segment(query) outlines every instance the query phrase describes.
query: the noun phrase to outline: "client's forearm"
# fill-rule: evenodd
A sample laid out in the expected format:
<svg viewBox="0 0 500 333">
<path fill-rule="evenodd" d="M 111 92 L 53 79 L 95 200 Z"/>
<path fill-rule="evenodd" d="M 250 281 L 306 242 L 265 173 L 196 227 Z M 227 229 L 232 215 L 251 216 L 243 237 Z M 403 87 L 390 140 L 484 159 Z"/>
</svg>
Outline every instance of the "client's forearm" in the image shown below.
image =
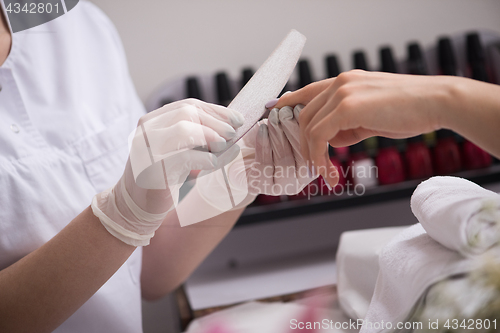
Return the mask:
<svg viewBox="0 0 500 333">
<path fill-rule="evenodd" d="M 214 217 L 209 218 L 199 223 L 183 227 L 180 226 L 178 215 L 185 216 L 190 213 L 198 215 L 213 209 L 199 194 L 194 187 L 179 204 L 175 210 L 170 212 L 160 228 L 156 232 L 149 245 L 143 249 L 143 261 L 141 278 L 142 294 L 145 299 L 152 300 L 159 298 L 173 290 L 185 280 L 228 233 L 234 225 L 244 209 L 226 212 Z"/>
<path fill-rule="evenodd" d="M 451 92 L 446 111 L 442 113 L 441 125 L 446 128 L 452 129 L 495 156 L 500 158 L 500 142 L 498 138 L 500 131 L 500 86 L 470 79 L 454 77 L 449 77 L 450 86 Z"/>
</svg>

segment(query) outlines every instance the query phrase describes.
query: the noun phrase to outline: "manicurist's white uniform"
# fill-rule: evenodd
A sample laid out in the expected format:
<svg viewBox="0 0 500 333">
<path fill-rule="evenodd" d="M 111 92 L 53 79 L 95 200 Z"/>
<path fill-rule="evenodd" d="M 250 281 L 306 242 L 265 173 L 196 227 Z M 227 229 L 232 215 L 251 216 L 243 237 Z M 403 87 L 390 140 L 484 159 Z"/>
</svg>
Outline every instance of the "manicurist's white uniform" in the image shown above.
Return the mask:
<svg viewBox="0 0 500 333">
<path fill-rule="evenodd" d="M 122 174 L 128 154 L 127 135 L 134 129 L 138 119 L 145 111 L 137 96 L 128 73 L 126 61 L 118 35 L 110 22 L 100 10 L 87 1 L 81 1 L 74 9 L 57 19 L 37 27 L 13 34 L 12 48 L 9 57 L 0 69 L 0 270 L 7 267 L 48 241 L 89 205 L 93 196 L 116 183 Z M 140 301 L 140 274 L 142 249 L 138 248 L 129 259 L 93 297 L 54 332 L 107 332 L 132 333 L 142 332 Z"/>
</svg>

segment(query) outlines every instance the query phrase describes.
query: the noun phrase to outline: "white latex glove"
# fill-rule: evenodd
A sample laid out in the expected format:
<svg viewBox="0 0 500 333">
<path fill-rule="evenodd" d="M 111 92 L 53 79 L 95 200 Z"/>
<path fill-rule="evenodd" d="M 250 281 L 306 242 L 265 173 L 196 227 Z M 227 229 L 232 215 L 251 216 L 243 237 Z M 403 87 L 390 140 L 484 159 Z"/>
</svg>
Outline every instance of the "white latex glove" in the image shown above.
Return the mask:
<svg viewBox="0 0 500 333">
<path fill-rule="evenodd" d="M 192 99 L 172 103 L 141 117 L 130 145 L 130 155 L 123 175 L 118 183 L 111 188 L 96 195 L 93 200 L 91 206 L 94 213 L 110 233 L 127 244 L 135 246 L 146 246 L 169 211 L 176 206 L 178 199 L 178 190 L 191 170 L 212 170 L 217 167 L 217 157 L 204 149 L 194 150 L 195 147 L 208 147 L 209 152 L 217 152 L 224 148 L 227 141 L 235 135 L 235 129 L 243 124 L 244 118 L 238 112 L 219 106 Z"/>
<path fill-rule="evenodd" d="M 280 109 L 272 109 L 267 119 L 259 121 L 237 144 L 240 148 L 240 156 L 225 166 L 229 185 L 235 206 L 228 200 L 228 193 L 227 186 L 222 173 L 218 172 L 208 173 L 202 172 L 197 180 L 196 187 L 202 197 L 212 206 L 221 211 L 225 211 L 246 206 L 252 202 L 258 194 L 277 195 L 295 195 L 304 189 L 314 178 L 310 176 L 306 163 L 300 152 L 300 136 L 298 118 L 302 105 L 298 105 L 294 108 L 287 106 Z"/>
</svg>

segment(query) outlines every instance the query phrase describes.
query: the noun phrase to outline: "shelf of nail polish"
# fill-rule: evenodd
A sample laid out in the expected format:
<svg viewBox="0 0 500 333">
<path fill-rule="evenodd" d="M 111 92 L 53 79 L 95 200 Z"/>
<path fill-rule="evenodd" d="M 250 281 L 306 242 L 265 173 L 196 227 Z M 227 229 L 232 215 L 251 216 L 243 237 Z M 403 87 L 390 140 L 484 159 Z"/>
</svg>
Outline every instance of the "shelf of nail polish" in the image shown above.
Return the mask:
<svg viewBox="0 0 500 333">
<path fill-rule="evenodd" d="M 280 219 L 295 216 L 376 203 L 409 197 L 420 181 L 435 175 L 455 175 L 466 178 L 481 184 L 500 182 L 500 165 L 498 161 L 475 145 L 449 130 L 440 130 L 404 140 L 396 140 L 380 137 L 373 137 L 347 148 L 330 149 L 330 159 L 340 172 L 339 185 L 330 192 L 321 177 L 314 181 L 299 194 L 292 196 L 259 196 L 240 218 L 239 225 Z M 371 65 L 366 53 L 362 50 L 355 50 L 352 54 L 352 68 L 366 70 L 379 70 L 385 72 L 421 75 L 450 75 L 463 76 L 494 83 L 500 83 L 500 36 L 490 32 L 467 32 L 448 37 L 440 35 L 436 44 L 424 48 L 416 41 L 408 42 L 406 59 L 399 60 L 394 58 L 391 46 L 382 46 L 379 50 L 379 67 Z M 148 110 L 153 110 L 165 104 L 186 98 L 195 98 L 226 106 L 253 74 L 253 69 L 245 67 L 239 77 L 233 77 L 223 70 L 213 74 L 201 74 L 180 78 L 162 85 L 149 99 L 146 106 Z M 326 74 L 322 77 L 315 77 L 315 72 L 307 58 L 298 61 L 296 77 L 290 81 L 283 91 L 298 89 L 319 79 L 335 77 L 341 72 L 340 62 L 335 54 L 327 54 L 325 58 Z"/>
<path fill-rule="evenodd" d="M 316 214 L 324 212 L 346 209 L 360 206 L 377 204 L 389 201 L 402 199 L 407 200 L 409 205 L 409 199 L 416 187 L 422 180 L 404 180 L 406 181 L 388 185 L 381 185 L 363 189 L 345 185 L 342 187 L 333 188 L 333 192 L 329 192 L 320 186 L 313 185 L 306 190 L 300 199 L 296 199 L 284 196 L 275 198 L 281 199 L 276 202 L 270 202 L 263 204 L 257 201 L 245 210 L 239 220 L 237 225 L 244 225 L 274 221 L 284 220 L 297 217 L 301 215 Z M 500 182 L 500 164 L 496 164 L 484 169 L 463 171 L 454 174 L 452 175 L 468 179 L 480 185 L 485 185 Z"/>
</svg>

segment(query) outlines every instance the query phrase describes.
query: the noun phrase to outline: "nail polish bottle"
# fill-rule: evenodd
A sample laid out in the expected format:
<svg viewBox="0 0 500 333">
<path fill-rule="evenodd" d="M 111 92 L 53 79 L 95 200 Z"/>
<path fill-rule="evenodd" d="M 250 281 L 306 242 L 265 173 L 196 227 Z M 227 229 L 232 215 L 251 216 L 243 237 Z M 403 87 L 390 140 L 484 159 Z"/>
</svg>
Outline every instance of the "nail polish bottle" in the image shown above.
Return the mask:
<svg viewBox="0 0 500 333">
<path fill-rule="evenodd" d="M 405 153 L 406 167 L 408 179 L 422 179 L 427 178 L 433 176 L 433 169 L 431 155 L 428 147 L 425 145 L 424 140 L 422 134 L 414 137 L 407 139 L 407 149 Z"/>
<path fill-rule="evenodd" d="M 379 54 L 380 58 L 381 68 L 380 70 L 383 72 L 392 73 L 399 73 L 397 65 L 392 52 L 391 48 L 387 46 L 380 48 Z M 387 139 L 389 140 L 393 140 L 394 145 L 398 152 L 405 151 L 406 147 L 406 139 Z"/>
<path fill-rule="evenodd" d="M 335 148 L 334 149 L 335 155 L 336 155 L 341 163 L 345 163 L 347 160 L 349 156 L 349 147 L 337 147 Z"/>
<path fill-rule="evenodd" d="M 380 52 L 381 70 L 382 72 L 393 73 L 397 73 L 399 72 L 393 55 L 392 50 L 390 47 L 387 46 L 385 47 L 380 48 Z"/>
<path fill-rule="evenodd" d="M 376 163 L 378 170 L 378 179 L 380 185 L 393 184 L 401 182 L 405 180 L 405 173 L 403 161 L 400 154 L 395 145 L 395 141 L 391 139 L 383 137 L 378 138 L 379 147 L 378 154 L 376 158 Z"/>
<path fill-rule="evenodd" d="M 188 77 L 186 80 L 186 97 L 189 98 L 193 98 L 201 100 L 203 100 L 203 98 L 199 84 L 198 78 L 194 77 Z"/>
<path fill-rule="evenodd" d="M 457 135 L 451 131 L 446 129 L 437 130 L 437 142 L 433 152 L 434 171 L 439 175 L 446 175 L 461 171 L 461 161 L 462 159 L 459 146 L 456 140 Z M 446 37 L 441 37 L 438 42 L 438 61 L 440 73 L 443 75 L 457 75 L 457 69 L 456 60 L 451 40 Z"/>
<path fill-rule="evenodd" d="M 364 51 L 358 50 L 353 53 L 353 68 L 355 69 L 359 69 L 367 71 L 369 70 L 368 67 L 366 56 Z"/>
<path fill-rule="evenodd" d="M 448 175 L 457 172 L 461 170 L 461 156 L 459 147 L 454 138 L 454 133 L 451 131 L 446 129 L 442 129 L 437 132 L 437 143 L 433 151 L 433 155 L 434 167 L 437 175 Z"/>
<path fill-rule="evenodd" d="M 350 155 L 345 169 L 347 174 L 348 174 L 346 184 L 349 187 L 354 188 L 358 185 L 368 188 L 376 186 L 378 182 L 377 180 L 378 176 L 377 168 L 373 160 L 365 151 L 365 147 L 362 141 L 349 147 Z"/>
<path fill-rule="evenodd" d="M 489 82 L 486 66 L 486 59 L 484 50 L 478 33 L 471 33 L 466 36 L 466 45 L 468 68 L 468 76 L 474 79 L 486 82 Z M 482 149 L 468 140 L 464 140 L 462 146 L 463 162 L 465 169 L 475 169 L 487 167 L 492 164 L 492 157 Z"/>
<path fill-rule="evenodd" d="M 331 78 L 336 77 L 340 74 L 340 67 L 336 55 L 330 54 L 325 59 L 327 75 L 327 78 Z"/>
<path fill-rule="evenodd" d="M 354 69 L 359 69 L 367 71 L 369 70 L 369 68 L 366 57 L 365 53 L 362 51 L 357 51 L 353 53 L 353 65 Z M 374 156 L 378 145 L 376 137 L 371 137 L 364 140 L 363 139 L 363 143 L 367 151 L 367 152 L 370 156 Z"/>
<path fill-rule="evenodd" d="M 299 77 L 298 88 L 301 88 L 313 82 L 313 80 L 311 71 L 308 60 L 304 59 L 300 59 L 298 63 L 299 73 Z"/>
<path fill-rule="evenodd" d="M 242 70 L 242 76 L 240 84 L 240 89 L 244 87 L 249 80 L 250 80 L 254 73 L 253 69 L 247 67 Z"/>
<path fill-rule="evenodd" d="M 273 196 L 261 194 L 257 196 L 257 197 L 255 200 L 255 204 L 260 205 L 265 205 L 270 204 L 277 203 L 282 201 L 280 196 Z"/>
<path fill-rule="evenodd" d="M 422 50 L 420 46 L 417 42 L 413 42 L 408 44 L 408 62 L 407 60 L 408 72 L 409 74 L 418 75 L 427 75 L 428 71 L 425 59 Z M 436 134 L 437 133 L 433 132 L 423 134 L 424 141 L 429 147 L 433 147 L 436 142 Z"/>
<path fill-rule="evenodd" d="M 325 181 L 322 176 L 318 176 L 318 182 L 320 190 L 320 195 L 329 195 L 333 193 L 342 193 L 346 182 L 344 169 L 340 160 L 336 155 L 335 149 L 329 145 L 329 158 L 332 163 L 336 168 L 338 172 L 339 177 L 338 184 L 330 191 L 326 185 Z"/>
<path fill-rule="evenodd" d="M 466 39 L 467 56 L 468 66 L 468 71 L 467 76 L 480 81 L 486 82 L 490 82 L 486 62 L 486 57 L 485 53 L 479 34 L 475 32 L 467 34 Z"/>
<path fill-rule="evenodd" d="M 217 98 L 218 104 L 225 106 L 228 106 L 231 101 L 233 97 L 228 77 L 226 73 L 224 72 L 218 72 L 215 77 L 216 81 L 217 93 Z"/>
</svg>

